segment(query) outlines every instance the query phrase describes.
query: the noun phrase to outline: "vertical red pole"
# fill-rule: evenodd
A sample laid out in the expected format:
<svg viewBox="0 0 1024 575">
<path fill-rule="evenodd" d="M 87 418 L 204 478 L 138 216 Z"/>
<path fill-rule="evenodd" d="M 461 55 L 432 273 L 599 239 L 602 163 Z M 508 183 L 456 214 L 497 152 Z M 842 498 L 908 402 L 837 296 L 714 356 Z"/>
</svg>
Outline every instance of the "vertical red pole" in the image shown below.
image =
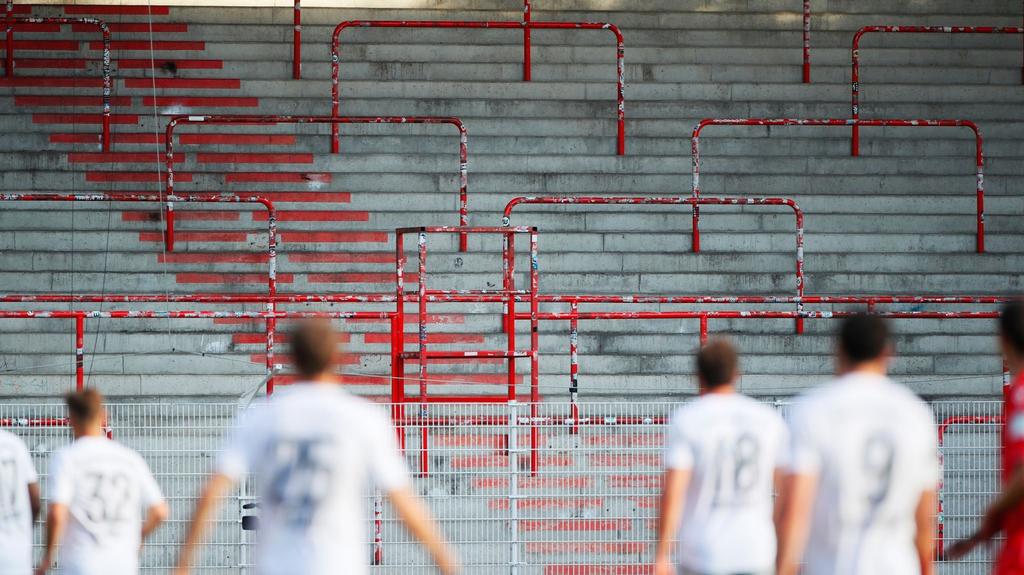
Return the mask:
<svg viewBox="0 0 1024 575">
<path fill-rule="evenodd" d="M 85 315 L 81 312 L 77 312 L 75 316 L 75 354 L 76 376 L 76 391 L 82 391 L 84 387 L 84 324 Z"/>
<path fill-rule="evenodd" d="M 276 211 L 268 201 L 264 204 L 268 210 L 268 290 L 269 298 L 266 308 L 269 313 L 265 323 L 266 331 L 266 363 L 267 375 L 266 392 L 268 397 L 273 394 L 275 386 L 274 376 L 275 370 L 275 363 L 276 317 L 276 303 L 273 299 L 276 295 L 276 257 L 277 253 L 276 234 L 277 230 L 276 217 Z"/>
<path fill-rule="evenodd" d="M 805 288 L 804 269 L 804 223 L 803 212 L 793 202 L 792 206 L 795 212 L 796 224 L 796 269 L 797 295 L 800 299 L 797 308 L 798 313 L 804 310 L 803 298 Z M 796 319 L 795 326 L 796 335 L 804 334 L 804 318 L 801 316 Z"/>
<path fill-rule="evenodd" d="M 573 422 L 573 426 L 571 430 L 572 435 L 578 434 L 579 430 L 578 387 L 578 375 L 579 371 L 578 358 L 578 320 L 579 303 L 577 300 L 573 300 L 570 305 L 571 318 L 570 323 L 570 397 L 571 411 L 570 416 Z"/>
<path fill-rule="evenodd" d="M 301 79 L 301 11 L 300 0 L 294 0 L 293 13 L 293 79 Z"/>
<path fill-rule="evenodd" d="M 532 56 L 531 29 L 530 25 L 531 19 L 531 0 L 524 0 L 523 17 L 522 21 L 524 42 L 523 45 L 523 81 L 529 82 L 532 78 Z"/>
<path fill-rule="evenodd" d="M 340 113 L 339 66 L 340 68 L 339 41 L 339 35 L 342 29 L 342 25 L 338 25 L 333 32 L 331 46 L 331 60 L 332 68 L 331 72 L 332 94 L 332 117 L 338 117 Z M 339 139 L 339 128 L 337 123 L 331 123 L 331 152 L 336 155 L 340 150 Z"/>
<path fill-rule="evenodd" d="M 383 503 L 380 491 L 376 491 L 374 501 L 374 546 L 373 565 L 383 565 L 383 544 L 382 529 Z"/>
<path fill-rule="evenodd" d="M 516 348 L 516 321 L 515 317 L 516 311 L 514 291 L 515 291 L 515 233 L 506 231 L 506 237 L 504 259 L 507 305 L 506 316 L 506 328 L 507 350 L 510 356 L 507 363 L 508 371 L 507 375 L 508 401 L 516 401 L 516 359 L 512 354 Z"/>
<path fill-rule="evenodd" d="M 811 83 L 811 69 L 810 46 L 811 24 L 811 4 L 810 0 L 804 0 L 803 5 L 803 83 Z"/>
<path fill-rule="evenodd" d="M 111 66 L 111 36 L 109 28 L 105 23 L 98 22 L 103 38 L 102 72 L 103 76 L 102 107 L 102 135 L 101 146 L 103 152 L 111 152 L 111 95 L 112 89 Z"/>
<path fill-rule="evenodd" d="M 5 76 L 9 78 L 14 76 L 14 71 L 14 15 L 13 0 L 7 0 L 6 5 L 6 15 L 5 60 Z"/>
<path fill-rule="evenodd" d="M 420 417 L 425 420 L 428 415 L 427 398 L 427 376 L 428 370 L 427 347 L 427 311 L 426 280 L 427 234 L 422 228 L 418 235 L 418 253 L 419 257 L 417 282 L 418 286 L 418 323 L 419 353 L 419 377 Z M 428 457 L 428 423 L 424 421 L 421 427 L 421 474 L 425 477 L 429 474 Z"/>
<path fill-rule="evenodd" d="M 468 133 L 465 127 L 460 121 L 456 120 L 456 125 L 460 134 L 460 147 L 459 151 L 460 159 L 459 169 L 460 185 L 460 214 L 459 225 L 465 227 L 469 225 L 468 218 Z M 460 252 L 466 252 L 468 249 L 468 233 L 462 232 L 459 236 L 459 248 Z"/>
<path fill-rule="evenodd" d="M 984 185 L 984 164 L 983 141 L 982 136 L 979 129 L 975 125 L 974 129 L 976 136 L 976 214 L 977 220 L 976 243 L 976 249 L 977 253 L 984 253 L 986 248 L 985 245 L 985 226 Z"/>
<path fill-rule="evenodd" d="M 405 390 L 405 364 L 402 354 L 404 350 L 404 325 L 405 321 L 404 306 L 404 270 L 406 263 L 404 251 L 404 237 L 400 232 L 396 232 L 396 251 L 395 255 L 396 267 L 396 310 L 392 320 L 391 326 L 392 351 L 395 362 L 392 367 L 393 377 L 397 376 L 397 384 L 393 381 L 393 390 L 396 405 L 392 407 L 396 422 L 404 416 Z M 405 450 L 405 425 L 398 426 L 399 441 L 401 448 Z"/>
<path fill-rule="evenodd" d="M 166 202 L 165 233 L 165 249 L 169 252 L 173 251 L 174 247 L 174 207 L 173 202 Z"/>
<path fill-rule="evenodd" d="M 708 318 L 707 314 L 703 313 L 699 316 L 699 332 L 700 344 L 701 346 L 705 345 L 708 341 L 709 337 L 708 328 Z"/>
<path fill-rule="evenodd" d="M 617 43 L 616 62 L 617 74 L 617 155 L 623 156 L 626 152 L 625 115 L 624 78 L 624 41 L 621 33 L 616 27 L 612 27 Z"/>
<path fill-rule="evenodd" d="M 691 141 L 692 183 L 692 192 L 691 196 L 693 200 L 692 207 L 692 245 L 691 249 L 693 253 L 700 253 L 700 247 L 699 216 L 700 210 L 697 201 L 700 196 L 700 158 L 699 139 L 700 125 L 694 129 Z"/>
<path fill-rule="evenodd" d="M 851 156 L 859 156 L 859 149 L 860 139 L 858 122 L 860 118 L 859 97 L 859 70 L 860 66 L 859 57 L 859 42 L 863 29 L 855 34 L 853 41 L 852 53 L 851 58 L 852 63 L 851 76 L 851 119 L 853 119 L 851 145 Z"/>
<path fill-rule="evenodd" d="M 538 295 L 539 287 L 538 243 L 537 228 L 532 227 L 530 233 L 530 287 L 531 363 L 531 467 L 532 475 L 536 476 L 539 465 L 539 429 L 536 423 L 539 412 L 539 323 L 538 319 L 539 309 Z"/>
</svg>

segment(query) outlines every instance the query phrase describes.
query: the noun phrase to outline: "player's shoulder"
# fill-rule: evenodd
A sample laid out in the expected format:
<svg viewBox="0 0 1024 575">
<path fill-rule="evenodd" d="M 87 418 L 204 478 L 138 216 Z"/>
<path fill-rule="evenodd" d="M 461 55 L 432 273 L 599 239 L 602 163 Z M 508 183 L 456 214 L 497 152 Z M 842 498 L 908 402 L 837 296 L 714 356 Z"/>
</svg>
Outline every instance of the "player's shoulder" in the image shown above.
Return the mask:
<svg viewBox="0 0 1024 575">
<path fill-rule="evenodd" d="M 0 429 L 0 447 L 3 447 L 19 449 L 25 449 L 25 445 L 22 439 L 17 435 L 7 430 Z"/>
</svg>

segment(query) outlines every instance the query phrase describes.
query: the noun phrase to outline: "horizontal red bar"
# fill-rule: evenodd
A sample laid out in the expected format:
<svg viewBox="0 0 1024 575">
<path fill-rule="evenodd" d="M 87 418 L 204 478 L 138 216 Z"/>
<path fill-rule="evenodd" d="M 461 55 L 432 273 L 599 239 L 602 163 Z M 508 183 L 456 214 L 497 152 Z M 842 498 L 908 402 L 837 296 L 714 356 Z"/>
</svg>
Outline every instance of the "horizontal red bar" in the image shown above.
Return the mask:
<svg viewBox="0 0 1024 575">
<path fill-rule="evenodd" d="M 113 40 L 111 43 L 111 50 L 132 51 L 201 51 L 205 50 L 205 42 L 199 41 L 155 41 L 151 42 L 147 40 Z M 102 41 L 90 41 L 88 45 L 90 50 L 98 51 L 102 51 L 104 46 Z M 148 82 L 150 79 L 142 79 Z"/>
<path fill-rule="evenodd" d="M 652 565 L 545 565 L 543 575 L 654 575 L 654 570 Z"/>
<path fill-rule="evenodd" d="M 66 40 L 41 40 L 21 39 L 15 38 L 14 43 L 14 47 L 16 51 L 22 50 L 53 51 L 78 51 L 80 44 L 78 41 Z M 6 50 L 6 40 L 0 41 L 0 49 Z"/>
<path fill-rule="evenodd" d="M 58 69 L 81 70 L 86 68 L 88 61 L 84 59 L 58 58 L 17 58 L 14 66 L 18 69 Z"/>
<path fill-rule="evenodd" d="M 71 15 L 112 14 L 129 15 L 145 15 L 149 14 L 163 16 L 169 15 L 169 6 L 123 5 L 89 5 L 64 5 L 64 14 Z"/>
<path fill-rule="evenodd" d="M 357 365 L 361 364 L 362 359 L 360 355 L 346 353 L 341 355 L 336 362 L 340 365 Z M 293 364 L 291 356 L 284 354 L 279 354 L 275 353 L 274 358 L 275 363 L 289 364 Z M 260 364 L 265 364 L 266 360 L 266 354 L 250 354 L 250 361 Z"/>
<path fill-rule="evenodd" d="M 525 542 L 525 549 L 527 553 L 550 554 L 563 554 L 567 553 L 580 554 L 607 554 L 636 555 L 649 552 L 651 543 L 639 542 L 629 542 L 577 541 L 571 542 L 565 541 L 557 542 Z"/>
<path fill-rule="evenodd" d="M 162 162 L 165 158 L 163 153 L 154 151 L 155 152 L 75 152 L 67 154 L 67 158 L 70 163 L 145 163 Z M 180 158 L 175 157 L 175 162 L 180 163 L 185 161 L 185 155 Z"/>
<path fill-rule="evenodd" d="M 314 160 L 313 154 L 309 153 L 198 153 L 197 158 L 198 163 L 221 164 L 260 164 L 264 163 L 279 164 L 312 164 Z"/>
<path fill-rule="evenodd" d="M 517 482 L 520 489 L 568 489 L 575 490 L 588 489 L 592 484 L 592 477 L 582 476 L 564 476 L 548 477 L 539 476 L 535 477 L 519 477 Z M 474 489 L 507 489 L 509 484 L 508 478 L 491 476 L 475 478 L 471 481 Z"/>
<path fill-rule="evenodd" d="M 158 69 L 170 67 L 172 64 L 177 70 L 196 69 L 213 69 L 218 70 L 223 69 L 223 60 L 189 59 L 173 59 L 161 58 L 157 59 L 152 63 L 150 59 L 142 58 L 138 59 L 118 58 L 116 61 L 118 68 L 123 70 L 132 69 L 150 69 L 154 64 Z"/>
<path fill-rule="evenodd" d="M 188 242 L 188 241 L 201 242 L 245 242 L 247 239 L 247 234 L 243 232 L 188 232 L 176 231 L 175 236 L 176 240 Z M 164 232 L 147 232 L 140 232 L 139 241 L 160 242 L 164 241 Z"/>
<path fill-rule="evenodd" d="M 322 183 L 330 183 L 332 179 L 331 173 L 307 173 L 285 172 L 237 172 L 227 174 L 225 178 L 225 182 L 248 183 L 305 183 L 309 182 Z"/>
<path fill-rule="evenodd" d="M 267 274 L 253 273 L 213 273 L 190 272 L 186 273 L 178 273 L 175 277 L 177 283 L 192 284 L 266 284 L 268 280 Z M 281 284 L 293 283 L 293 274 L 277 274 L 277 282 Z"/>
<path fill-rule="evenodd" d="M 436 344 L 448 344 L 463 343 L 482 344 L 485 339 L 484 335 L 457 333 L 428 333 L 426 342 Z M 389 344 L 391 340 L 391 333 L 366 333 L 364 336 L 364 343 L 369 344 Z M 407 337 L 414 335 L 414 332 L 407 332 Z M 407 340 L 407 344 L 415 344 L 415 341 Z"/>
<path fill-rule="evenodd" d="M 97 76 L 81 77 L 67 77 L 45 76 L 34 77 L 28 76 L 0 77 L 0 86 L 7 87 L 31 87 L 54 88 L 74 87 L 91 88 L 102 88 L 103 84 L 103 79 Z"/>
<path fill-rule="evenodd" d="M 388 240 L 388 234 L 384 232 L 326 232 L 282 231 L 280 235 L 282 240 L 286 242 L 303 243 L 386 243 Z"/>
<path fill-rule="evenodd" d="M 32 115 L 32 122 L 35 124 L 101 124 L 103 118 L 102 114 L 48 114 L 42 113 Z M 126 114 L 112 114 L 110 120 L 111 124 L 119 124 L 123 125 L 132 124 L 138 124 L 139 121 L 138 116 Z"/>
<path fill-rule="evenodd" d="M 151 172 L 131 172 L 111 171 L 107 172 L 97 171 L 90 171 L 86 173 L 86 182 L 164 182 L 164 174 L 155 171 Z M 188 173 L 175 174 L 175 180 L 179 182 L 192 182 L 192 175 Z"/>
<path fill-rule="evenodd" d="M 560 496 L 556 497 L 537 496 L 539 497 L 524 497 L 517 500 L 517 508 L 522 509 L 547 509 L 578 510 L 603 507 L 605 499 L 598 497 Z M 510 499 L 500 498 L 502 499 L 493 499 L 487 504 L 491 510 L 507 510 L 510 506 Z"/>
<path fill-rule="evenodd" d="M 348 273 L 314 273 L 306 275 L 308 283 L 357 283 L 380 284 L 390 284 L 394 282 L 396 276 L 392 273 L 382 272 L 368 272 L 364 273 L 356 272 Z M 416 274 L 407 274 L 405 278 L 407 283 L 417 283 Z"/>
<path fill-rule="evenodd" d="M 492 455 L 478 455 L 456 456 L 449 459 L 449 466 L 453 469 L 472 469 L 493 468 L 508 469 L 508 455 L 490 454 Z M 539 458 L 541 467 L 570 467 L 573 463 L 572 457 L 567 455 L 540 455 Z"/>
<path fill-rule="evenodd" d="M 179 221 L 239 221 L 239 212 L 233 211 L 175 211 L 175 219 Z M 122 213 L 122 221 L 142 221 L 157 222 L 161 221 L 161 216 L 160 212 L 152 211 L 127 211 Z"/>
<path fill-rule="evenodd" d="M 103 102 L 102 96 L 84 96 L 66 95 L 62 96 L 52 95 L 15 95 L 15 105 L 22 106 L 60 106 L 62 107 L 93 106 L 97 107 L 102 106 Z M 127 96 L 114 96 L 110 98 L 110 105 L 118 107 L 131 105 L 131 97 Z"/>
<path fill-rule="evenodd" d="M 294 145 L 297 138 L 293 135 L 238 134 L 229 133 L 217 134 L 210 134 L 178 134 L 179 142 L 184 145 L 209 144 L 259 145 Z"/>
<path fill-rule="evenodd" d="M 428 323 L 437 324 L 465 324 L 465 316 L 460 314 L 427 314 Z M 383 320 L 360 318 L 352 318 L 345 321 L 352 323 L 379 323 Z M 419 323 L 414 315 L 410 314 L 405 316 L 405 323 L 410 324 Z M 503 379 L 494 381 L 498 383 L 505 381 L 505 376 L 499 376 Z"/>
<path fill-rule="evenodd" d="M 157 262 L 162 263 L 227 263 L 250 264 L 264 264 L 268 262 L 269 257 L 267 253 L 257 252 L 250 253 L 242 252 L 193 252 L 189 253 L 173 252 L 157 253 Z M 191 212 L 180 212 L 176 212 L 176 218 Z"/>
<path fill-rule="evenodd" d="M 394 261 L 394 254 L 386 252 L 303 252 L 299 253 L 290 253 L 286 254 L 288 261 L 294 263 L 359 263 L 392 264 Z"/>
<path fill-rule="evenodd" d="M 656 475 L 647 475 L 637 474 L 635 475 L 630 475 L 610 476 L 607 480 L 610 487 L 619 488 L 633 488 L 660 489 L 662 484 L 662 478 L 660 474 Z"/>
<path fill-rule="evenodd" d="M 236 89 L 240 88 L 240 80 L 236 79 L 201 78 L 157 78 L 155 81 L 155 88 L 172 89 Z M 153 79 L 149 78 L 125 78 L 124 82 L 125 88 L 152 88 L 154 83 Z"/>
<path fill-rule="evenodd" d="M 14 28 L 19 33 L 59 33 L 61 30 L 61 25 L 58 23 L 38 23 L 16 22 Z M 92 31 L 97 31 L 97 26 L 91 26 Z"/>
<path fill-rule="evenodd" d="M 232 335 L 232 342 L 238 344 L 265 344 L 267 339 L 266 333 L 262 332 L 255 332 L 253 333 L 236 333 Z M 279 331 L 275 333 L 274 344 L 283 344 L 289 342 L 289 334 Z M 340 343 L 349 343 L 351 340 L 351 335 L 347 333 L 343 332 L 336 334 L 337 338 Z M 282 327 L 288 320 L 278 320 L 277 325 Z"/>
<path fill-rule="evenodd" d="M 369 211 L 323 210 L 279 210 L 277 216 L 278 222 L 293 221 L 335 222 L 339 221 L 360 222 L 365 222 L 369 221 Z M 252 217 L 254 221 L 266 221 L 268 217 L 267 212 L 252 212 Z"/>
<path fill-rule="evenodd" d="M 155 98 L 147 96 L 143 98 L 143 106 L 171 106 L 194 107 L 258 107 L 259 103 L 258 98 L 252 97 L 196 97 L 174 96 L 159 96 Z"/>
<path fill-rule="evenodd" d="M 137 133 L 115 133 L 111 134 L 113 143 L 138 144 L 143 144 L 162 143 L 162 133 L 160 138 L 154 138 L 155 134 Z M 93 134 L 71 133 L 56 133 L 49 136 L 50 143 L 92 143 L 97 141 L 97 136 Z"/>
<path fill-rule="evenodd" d="M 661 468 L 664 459 L 660 453 L 598 453 L 589 455 L 589 461 L 592 466 L 599 467 L 625 467 L 629 468 L 642 467 L 648 467 Z"/>
<path fill-rule="evenodd" d="M 151 31 L 155 33 L 183 33 L 188 32 L 188 24 L 184 23 L 159 23 L 155 22 L 151 25 L 147 22 L 112 22 L 107 24 L 111 32 L 115 34 L 120 33 L 147 33 Z M 72 31 L 76 32 L 85 32 L 96 31 L 96 26 L 83 23 L 72 23 Z"/>
</svg>

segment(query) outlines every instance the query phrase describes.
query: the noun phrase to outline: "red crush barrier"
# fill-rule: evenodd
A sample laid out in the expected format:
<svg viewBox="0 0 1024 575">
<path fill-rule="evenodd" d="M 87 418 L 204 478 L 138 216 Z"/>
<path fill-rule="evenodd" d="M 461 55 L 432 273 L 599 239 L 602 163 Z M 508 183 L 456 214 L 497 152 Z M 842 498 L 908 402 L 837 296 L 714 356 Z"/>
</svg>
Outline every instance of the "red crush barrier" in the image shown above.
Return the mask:
<svg viewBox="0 0 1024 575">
<path fill-rule="evenodd" d="M 866 26 L 859 29 L 853 37 L 851 57 L 852 65 L 851 86 L 852 118 L 858 121 L 860 117 L 860 55 L 859 42 L 866 33 L 938 33 L 951 34 L 974 33 L 1003 34 L 1024 34 L 1024 27 L 986 27 L 964 26 Z M 859 124 L 852 124 L 852 155 L 857 156 L 859 152 Z M 1024 85 L 1024 62 L 1022 62 L 1021 75 L 1021 81 Z"/>
<path fill-rule="evenodd" d="M 701 132 L 705 127 L 714 125 L 723 126 L 853 126 L 855 130 L 860 126 L 893 127 L 939 127 L 968 128 L 975 134 L 976 189 L 976 217 L 977 221 L 976 244 L 976 252 L 985 253 L 984 180 L 984 164 L 983 139 L 979 128 L 974 122 L 967 120 L 912 120 L 878 119 L 871 120 L 851 119 L 781 119 L 739 118 L 737 119 L 704 119 L 694 128 L 691 138 L 692 166 L 692 197 L 700 197 L 700 164 L 701 158 L 699 146 Z M 699 221 L 699 206 L 693 205 L 693 252 L 700 252 Z"/>
<path fill-rule="evenodd" d="M 526 33 L 533 29 L 554 30 L 608 30 L 615 35 L 617 49 L 616 58 L 617 80 L 617 155 L 625 155 L 625 138 L 624 55 L 625 51 L 623 36 L 617 26 L 607 23 L 532 22 L 525 19 L 526 12 L 524 12 L 524 20 L 520 22 L 500 21 L 408 21 L 356 20 L 340 22 L 334 29 L 331 46 L 332 78 L 332 116 L 340 115 L 340 48 L 339 35 L 344 29 L 353 27 L 372 28 L 433 28 L 456 29 L 522 29 Z M 337 137 L 337 130 L 333 127 L 332 136 Z"/>
<path fill-rule="evenodd" d="M 102 124 L 101 145 L 104 152 L 110 151 L 111 143 L 110 127 L 111 123 L 111 94 L 112 88 L 111 65 L 111 32 L 105 21 L 96 18 L 40 17 L 13 18 L 13 4 L 8 1 L 6 38 L 5 51 L 6 51 L 5 74 L 7 78 L 14 78 L 14 52 L 13 33 L 18 24 L 39 24 L 44 23 L 67 24 L 86 24 L 96 26 L 101 31 L 103 48 L 102 57 Z"/>
<path fill-rule="evenodd" d="M 339 124 L 450 124 L 456 127 L 459 132 L 459 226 L 468 226 L 468 133 L 461 119 L 454 117 L 412 116 L 297 116 L 223 115 L 182 115 L 172 117 L 168 122 L 165 133 L 166 194 L 173 195 L 174 182 L 173 173 L 174 153 L 173 138 L 175 126 L 186 124 L 222 125 L 231 124 L 260 125 L 295 124 L 332 124 L 332 152 L 337 153 L 338 149 L 337 128 Z M 165 238 L 167 251 L 173 251 L 173 219 L 171 215 L 173 208 L 168 202 L 168 232 Z M 464 252 L 468 249 L 466 234 L 460 234 L 460 250 Z"/>
</svg>

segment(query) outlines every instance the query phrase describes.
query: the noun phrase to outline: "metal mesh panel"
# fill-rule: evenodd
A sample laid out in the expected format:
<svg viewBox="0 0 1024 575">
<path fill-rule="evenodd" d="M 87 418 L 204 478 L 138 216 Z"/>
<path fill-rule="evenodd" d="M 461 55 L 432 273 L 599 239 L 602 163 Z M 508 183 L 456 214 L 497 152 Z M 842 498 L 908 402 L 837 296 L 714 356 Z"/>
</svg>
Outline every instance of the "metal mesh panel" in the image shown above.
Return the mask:
<svg viewBox="0 0 1024 575">
<path fill-rule="evenodd" d="M 406 456 L 418 488 L 470 573 L 568 574 L 586 572 L 625 572 L 651 562 L 661 475 L 661 453 L 665 420 L 678 403 L 580 403 L 577 420 L 569 403 L 431 405 L 425 417 L 414 404 L 396 412 Z M 147 542 L 142 559 L 143 570 L 163 570 L 173 563 L 199 488 L 212 469 L 212 463 L 239 410 L 235 403 L 115 403 L 108 406 L 110 431 L 117 440 L 139 451 L 151 466 L 171 506 L 171 519 Z M 934 402 L 944 472 L 936 537 L 939 550 L 972 532 L 986 503 L 998 492 L 1001 403 L 993 401 Z M 255 499 L 251 482 L 247 482 L 225 500 L 197 563 L 201 573 L 242 573 L 249 565 L 255 533 L 241 530 L 241 517 L 255 513 L 242 507 Z M 431 563 L 378 494 L 366 494 L 366 541 L 380 573 L 433 573 Z M 50 453 L 71 440 L 61 404 L 0 404 L 0 424 L 24 438 L 33 455 L 45 490 Z M 971 575 L 989 572 L 994 549 L 981 549 L 960 563 L 939 563 L 943 575 Z M 42 544 L 42 530 L 37 528 L 36 545 Z"/>
</svg>

